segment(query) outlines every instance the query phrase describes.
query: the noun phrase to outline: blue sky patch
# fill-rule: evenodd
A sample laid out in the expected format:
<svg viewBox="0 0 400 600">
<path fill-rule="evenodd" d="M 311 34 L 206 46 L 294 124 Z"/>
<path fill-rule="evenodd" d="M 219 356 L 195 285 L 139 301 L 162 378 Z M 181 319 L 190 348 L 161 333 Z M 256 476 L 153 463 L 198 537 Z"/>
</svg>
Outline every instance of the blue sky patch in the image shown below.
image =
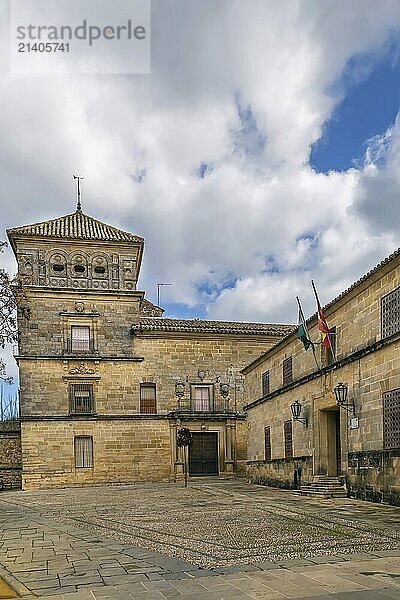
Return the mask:
<svg viewBox="0 0 400 600">
<path fill-rule="evenodd" d="M 318 172 L 327 172 L 331 170 L 342 171 L 359 165 L 365 153 L 367 146 L 367 140 L 384 133 L 394 122 L 400 107 L 400 63 L 399 56 L 400 42 L 392 44 L 389 52 L 377 62 L 369 55 L 357 56 L 350 59 L 337 86 L 344 91 L 344 98 L 336 108 L 330 120 L 325 124 L 325 128 L 322 138 L 313 145 L 310 158 L 310 165 Z"/>
<path fill-rule="evenodd" d="M 207 315 L 205 310 L 203 306 L 198 306 L 194 307 L 181 303 L 161 303 L 165 311 L 164 317 L 169 318 L 192 319 L 196 318 L 207 319 Z"/>
<path fill-rule="evenodd" d="M 241 125 L 239 129 L 232 129 L 231 132 L 234 144 L 234 153 L 240 157 L 253 156 L 258 156 L 264 151 L 266 143 L 266 136 L 259 131 L 256 120 L 252 112 L 251 106 L 247 104 L 247 105 L 241 103 L 240 99 L 237 94 L 235 100 L 238 115 Z"/>
<path fill-rule="evenodd" d="M 135 183 L 142 183 L 142 182 L 147 174 L 147 173 L 146 169 L 140 169 L 142 170 L 138 170 L 135 174 L 131 175 L 131 177 Z"/>
<path fill-rule="evenodd" d="M 197 174 L 200 179 L 203 179 L 212 172 L 213 168 L 209 165 L 206 163 L 202 162 L 197 171 Z"/>
<path fill-rule="evenodd" d="M 275 255 L 270 254 L 266 256 L 265 261 L 265 268 L 260 271 L 264 274 L 270 274 L 279 273 L 280 269 Z"/>
</svg>

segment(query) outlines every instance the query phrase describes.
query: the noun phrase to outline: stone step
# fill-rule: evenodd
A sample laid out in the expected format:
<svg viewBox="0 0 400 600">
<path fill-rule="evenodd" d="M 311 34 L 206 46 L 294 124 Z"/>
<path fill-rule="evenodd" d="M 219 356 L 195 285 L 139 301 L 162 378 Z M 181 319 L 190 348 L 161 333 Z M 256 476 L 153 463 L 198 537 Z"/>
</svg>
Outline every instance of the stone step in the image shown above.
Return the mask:
<svg viewBox="0 0 400 600">
<path fill-rule="evenodd" d="M 346 488 L 337 481 L 323 482 L 312 481 L 304 485 L 301 486 L 299 491 L 301 496 L 315 496 L 321 498 L 346 498 L 347 496 Z"/>
<path fill-rule="evenodd" d="M 345 491 L 345 488 L 342 486 L 319 486 L 313 485 L 315 486 L 309 485 L 302 485 L 300 489 L 304 489 L 325 492 L 338 492 Z"/>
<path fill-rule="evenodd" d="M 303 485 L 314 487 L 336 488 L 341 488 L 345 487 L 343 485 L 336 482 L 332 483 L 318 482 L 310 482 L 304 481 Z"/>
</svg>

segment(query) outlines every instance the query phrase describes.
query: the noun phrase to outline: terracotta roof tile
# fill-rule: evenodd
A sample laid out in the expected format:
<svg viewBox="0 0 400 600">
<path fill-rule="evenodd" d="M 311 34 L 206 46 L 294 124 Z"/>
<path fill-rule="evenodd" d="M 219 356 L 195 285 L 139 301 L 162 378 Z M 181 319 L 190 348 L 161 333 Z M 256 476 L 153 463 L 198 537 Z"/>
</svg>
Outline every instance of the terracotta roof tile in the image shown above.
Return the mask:
<svg viewBox="0 0 400 600">
<path fill-rule="evenodd" d="M 139 323 L 133 325 L 132 330 L 134 332 L 156 331 L 175 332 L 232 334 L 253 335 L 263 335 L 282 336 L 287 334 L 293 330 L 293 325 L 238 322 L 216 321 L 211 321 L 196 319 L 190 320 L 155 317 L 142 317 Z"/>
<path fill-rule="evenodd" d="M 85 214 L 80 211 L 77 211 L 71 214 L 55 219 L 14 228 L 6 231 L 10 238 L 19 235 L 58 238 L 78 239 L 108 241 L 115 241 L 142 242 L 143 238 L 124 231 L 112 226 L 108 225 Z"/>
</svg>

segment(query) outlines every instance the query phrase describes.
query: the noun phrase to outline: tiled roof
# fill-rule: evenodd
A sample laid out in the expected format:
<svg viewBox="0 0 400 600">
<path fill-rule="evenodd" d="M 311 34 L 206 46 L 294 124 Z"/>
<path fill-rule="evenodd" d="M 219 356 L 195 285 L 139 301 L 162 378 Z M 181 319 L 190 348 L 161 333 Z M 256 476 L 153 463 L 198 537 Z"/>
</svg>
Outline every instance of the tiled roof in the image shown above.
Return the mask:
<svg viewBox="0 0 400 600">
<path fill-rule="evenodd" d="M 216 321 L 209 321 L 197 319 L 189 320 L 182 319 L 142 317 L 139 323 L 133 325 L 132 332 L 160 331 L 169 332 L 208 333 L 229 334 L 282 336 L 293 330 L 293 325 L 255 323 Z"/>
<path fill-rule="evenodd" d="M 6 230 L 10 238 L 17 235 L 76 239 L 110 241 L 142 242 L 143 238 L 121 230 L 97 220 L 77 210 L 76 212 L 59 218 Z"/>
<path fill-rule="evenodd" d="M 394 260 L 400 258 L 400 247 L 374 267 L 328 303 L 322 306 L 323 311 L 325 314 L 327 310 L 345 297 L 353 292 L 359 286 L 365 282 L 371 277 L 380 271 L 384 267 Z M 294 339 L 292 336 L 295 330 L 294 328 L 293 331 L 288 331 L 284 338 L 280 340 L 259 357 L 248 365 L 243 370 L 244 373 L 248 372 L 253 365 L 261 363 L 265 357 L 276 351 L 278 349 L 284 347 Z M 311 325 L 317 321 L 318 313 L 316 312 L 306 319 L 306 324 Z"/>
<path fill-rule="evenodd" d="M 400 257 L 400 248 L 399 248 L 384 259 L 369 271 L 360 278 L 322 308 L 327 309 L 333 305 L 345 296 L 356 288 L 370 277 L 376 273 L 382 268 L 396 258 Z M 308 321 L 317 316 L 317 312 L 307 320 Z"/>
</svg>

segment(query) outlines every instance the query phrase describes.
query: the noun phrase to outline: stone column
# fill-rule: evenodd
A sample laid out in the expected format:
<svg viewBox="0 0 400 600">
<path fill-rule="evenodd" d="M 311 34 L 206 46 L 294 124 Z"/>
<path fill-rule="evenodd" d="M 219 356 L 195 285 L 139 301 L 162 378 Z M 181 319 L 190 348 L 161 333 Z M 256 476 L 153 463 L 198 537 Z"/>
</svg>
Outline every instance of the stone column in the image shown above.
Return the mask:
<svg viewBox="0 0 400 600">
<path fill-rule="evenodd" d="M 234 424 L 228 421 L 225 427 L 225 470 L 227 475 L 233 475 L 234 473 L 233 445 L 234 441 Z"/>
<path fill-rule="evenodd" d="M 172 469 L 171 478 L 175 481 L 182 480 L 184 476 L 183 469 L 184 469 L 182 452 L 182 448 L 177 447 L 176 443 L 178 423 L 175 421 L 171 421 L 170 425 L 171 453 L 171 459 Z"/>
</svg>

